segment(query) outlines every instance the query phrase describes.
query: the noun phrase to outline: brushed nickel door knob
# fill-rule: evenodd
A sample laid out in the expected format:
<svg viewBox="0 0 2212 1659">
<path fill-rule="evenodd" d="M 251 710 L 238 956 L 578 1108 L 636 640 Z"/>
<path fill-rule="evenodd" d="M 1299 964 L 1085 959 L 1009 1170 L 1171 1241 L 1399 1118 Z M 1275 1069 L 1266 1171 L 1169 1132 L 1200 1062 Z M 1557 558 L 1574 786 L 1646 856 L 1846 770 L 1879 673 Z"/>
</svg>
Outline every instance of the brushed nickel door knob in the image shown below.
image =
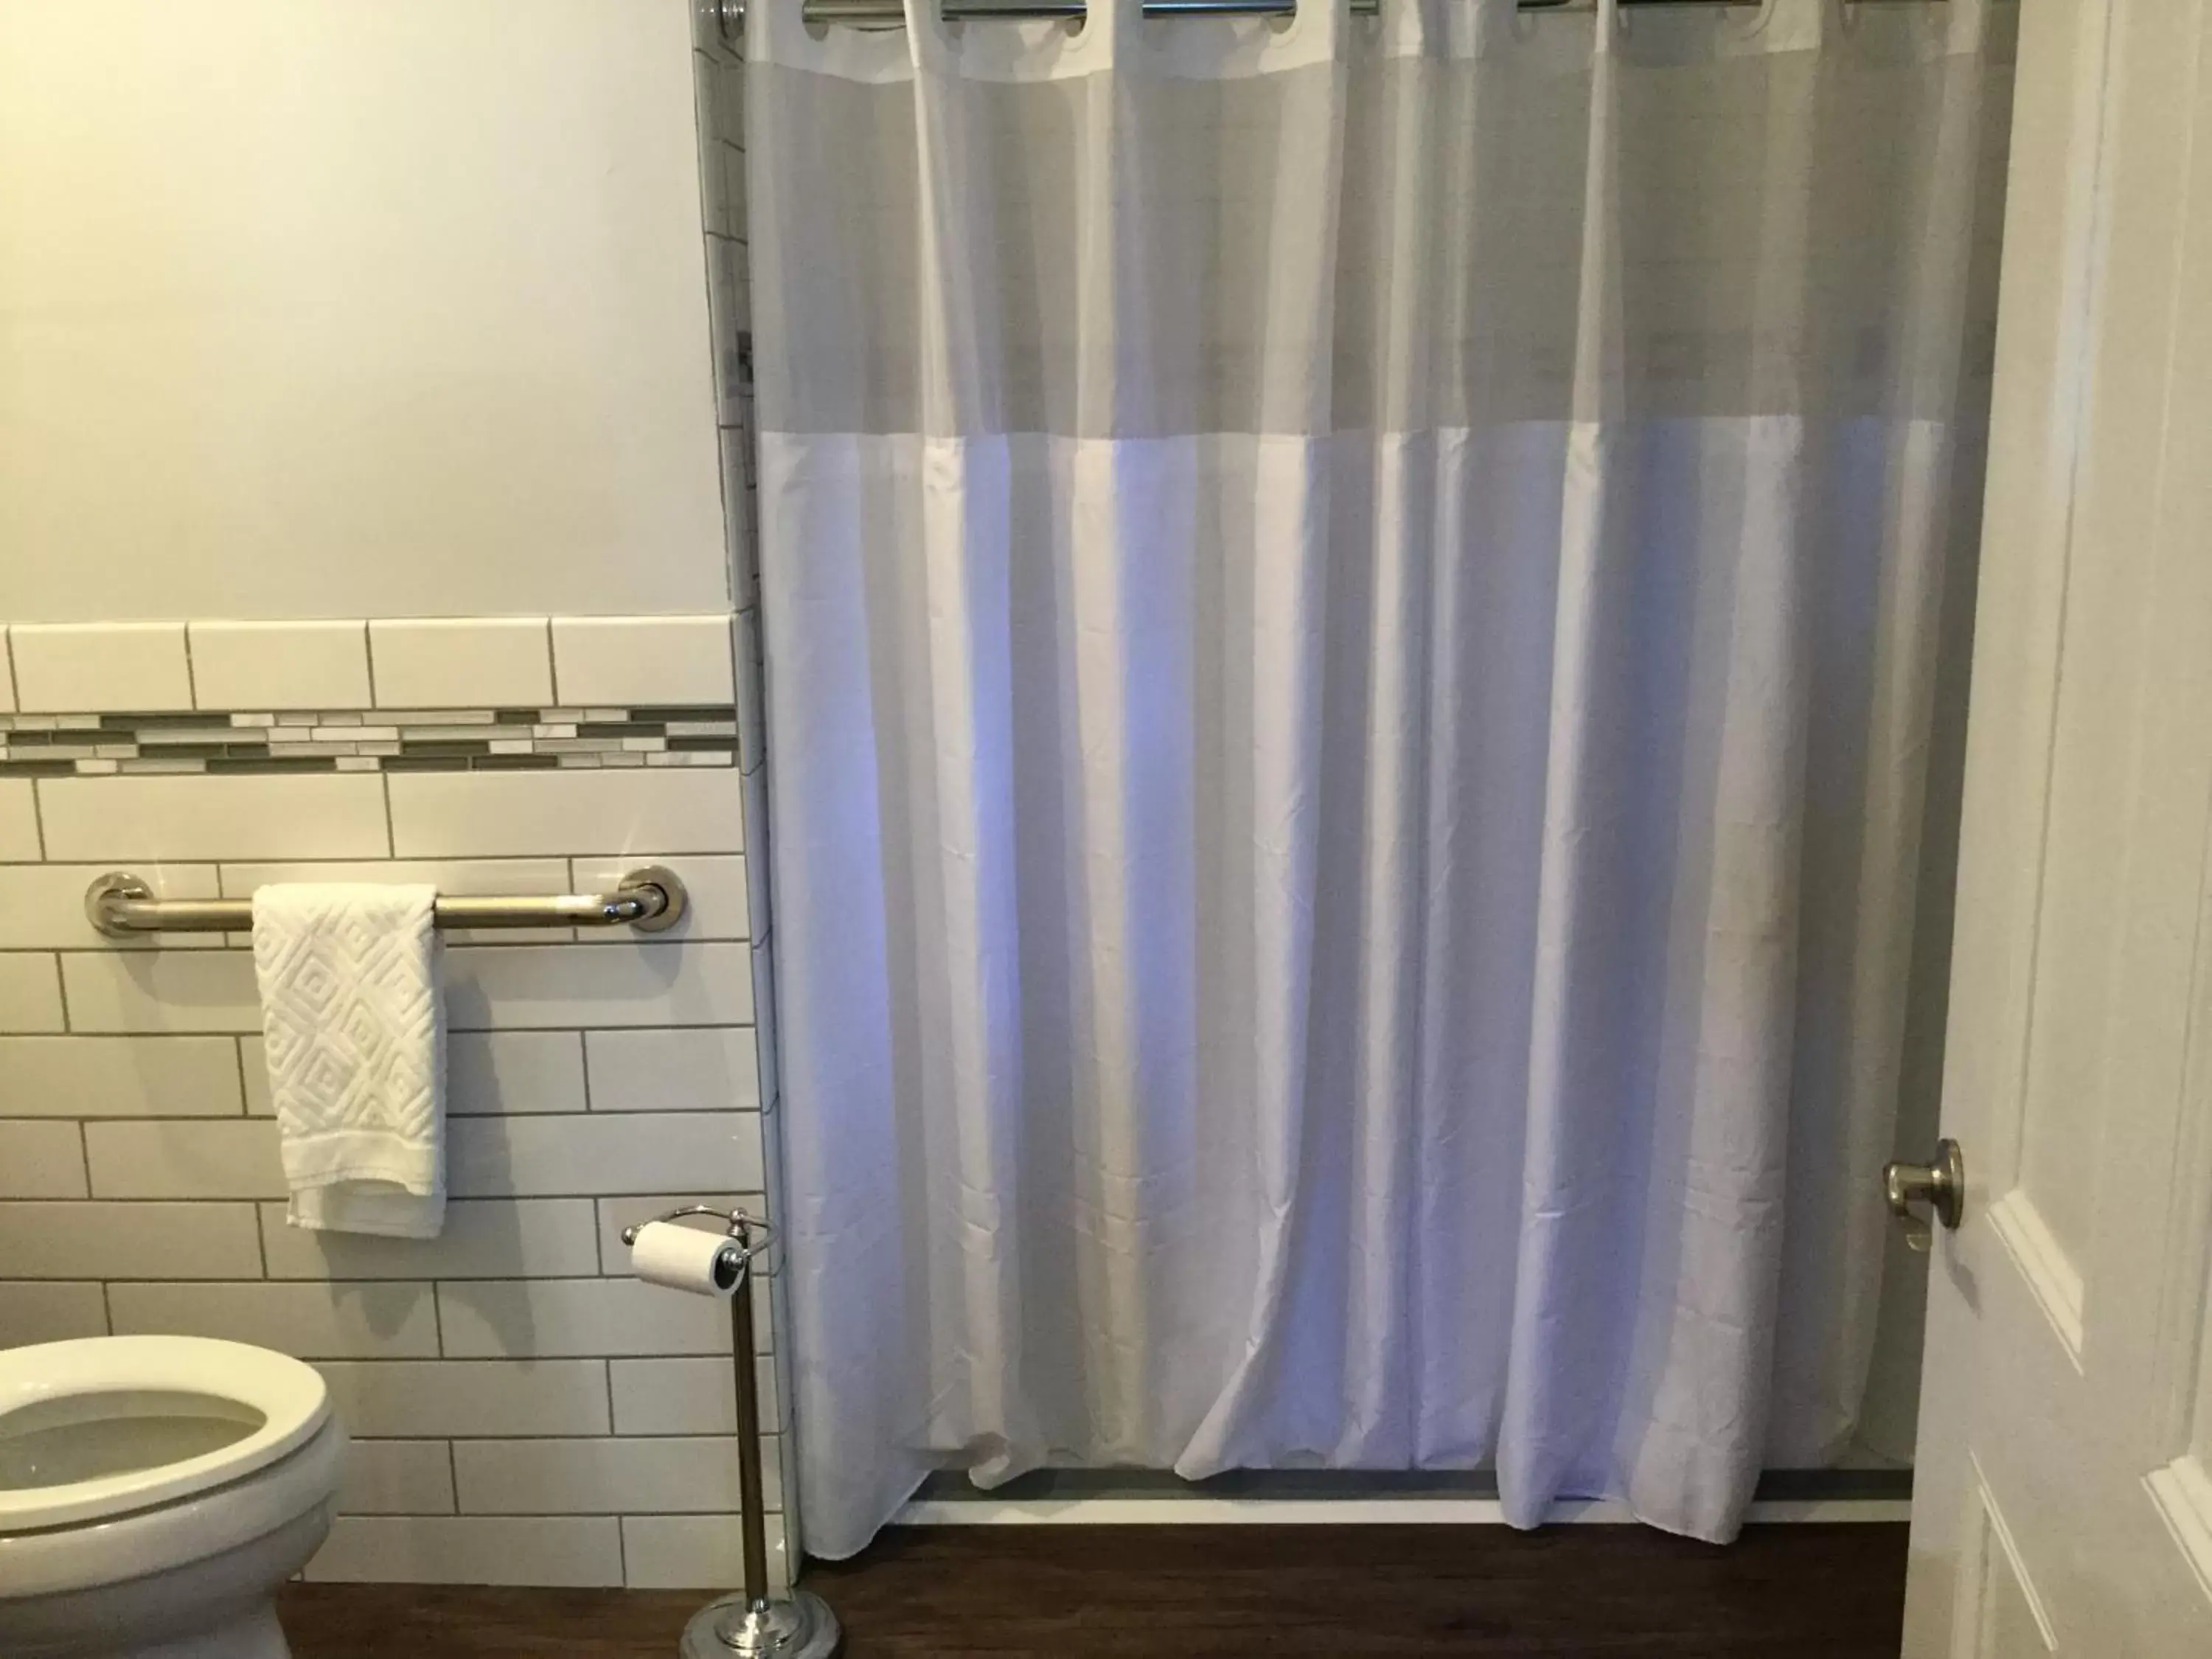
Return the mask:
<svg viewBox="0 0 2212 1659">
<path fill-rule="evenodd" d="M 1884 1167 L 1883 1176 L 1886 1200 L 1893 1216 L 1912 1222 L 1916 1207 L 1924 1206 L 1946 1229 L 1956 1230 L 1963 1219 L 1965 1199 L 1965 1175 L 1961 1151 L 1956 1141 L 1947 1138 L 1938 1141 L 1934 1162 L 1925 1165 L 1892 1161 Z M 1915 1237 L 1915 1246 L 1925 1247 L 1922 1238 Z"/>
</svg>

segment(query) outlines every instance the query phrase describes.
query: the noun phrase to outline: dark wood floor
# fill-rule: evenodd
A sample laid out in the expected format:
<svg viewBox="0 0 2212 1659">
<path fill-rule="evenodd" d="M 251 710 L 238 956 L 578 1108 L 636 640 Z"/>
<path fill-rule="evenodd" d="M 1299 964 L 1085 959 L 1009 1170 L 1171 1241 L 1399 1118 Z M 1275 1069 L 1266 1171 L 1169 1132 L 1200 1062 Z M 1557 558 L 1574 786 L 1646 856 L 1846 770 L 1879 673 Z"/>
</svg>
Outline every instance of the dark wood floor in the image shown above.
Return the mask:
<svg viewBox="0 0 2212 1659">
<path fill-rule="evenodd" d="M 1247 1656 L 1458 1656 L 1486 1659 L 1893 1659 L 1899 1648 L 1906 1537 L 1902 1525 L 1754 1526 L 1729 1549 L 1702 1546 L 1628 1525 L 1564 1526 L 1534 1534 L 1437 1526 L 893 1528 L 854 1561 L 814 1568 L 807 1580 L 845 1622 L 848 1659 L 955 1659 L 956 1656 L 1048 1655 L 1051 1659 L 1243 1659 Z M 670 1659 L 684 1621 L 704 1598 L 697 1594 L 295 1584 L 280 1605 L 298 1659 Z"/>
</svg>

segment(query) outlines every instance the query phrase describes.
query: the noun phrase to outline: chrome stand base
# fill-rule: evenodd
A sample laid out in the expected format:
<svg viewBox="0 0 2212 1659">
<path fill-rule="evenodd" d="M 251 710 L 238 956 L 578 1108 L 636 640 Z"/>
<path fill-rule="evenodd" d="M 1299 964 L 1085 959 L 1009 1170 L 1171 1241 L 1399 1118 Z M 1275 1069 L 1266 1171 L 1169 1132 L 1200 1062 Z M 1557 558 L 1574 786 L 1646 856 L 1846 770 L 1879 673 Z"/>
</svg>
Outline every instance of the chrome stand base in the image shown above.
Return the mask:
<svg viewBox="0 0 2212 1659">
<path fill-rule="evenodd" d="M 681 1659 L 832 1659 L 842 1649 L 842 1632 L 835 1615 L 819 1597 L 800 1589 L 784 1601 L 767 1600 L 748 1605 L 741 1592 L 721 1598 L 702 1609 L 687 1625 L 681 1644 Z"/>
</svg>

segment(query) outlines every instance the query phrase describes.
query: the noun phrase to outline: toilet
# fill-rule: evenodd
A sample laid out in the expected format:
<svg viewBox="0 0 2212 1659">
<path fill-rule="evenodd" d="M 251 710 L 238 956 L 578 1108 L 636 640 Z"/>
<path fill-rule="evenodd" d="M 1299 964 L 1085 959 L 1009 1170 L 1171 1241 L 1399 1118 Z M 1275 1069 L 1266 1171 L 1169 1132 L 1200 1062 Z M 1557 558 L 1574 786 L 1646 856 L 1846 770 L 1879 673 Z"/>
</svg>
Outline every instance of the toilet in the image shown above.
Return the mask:
<svg viewBox="0 0 2212 1659">
<path fill-rule="evenodd" d="M 325 1537 L 347 1444 L 319 1374 L 295 1358 L 246 1345 L 185 1336 L 99 1337 L 0 1350 L 0 1653 L 10 1659 L 287 1659 L 289 1652 L 271 1603 L 275 1590 L 303 1565 Z"/>
</svg>

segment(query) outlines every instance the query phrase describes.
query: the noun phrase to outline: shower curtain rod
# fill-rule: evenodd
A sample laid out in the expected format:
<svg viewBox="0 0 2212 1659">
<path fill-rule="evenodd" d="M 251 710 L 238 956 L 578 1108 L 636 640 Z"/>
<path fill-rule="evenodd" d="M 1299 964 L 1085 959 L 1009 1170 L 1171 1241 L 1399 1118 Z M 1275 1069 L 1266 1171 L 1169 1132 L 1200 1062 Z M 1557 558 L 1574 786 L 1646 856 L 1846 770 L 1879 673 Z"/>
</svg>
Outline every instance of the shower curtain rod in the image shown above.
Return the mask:
<svg viewBox="0 0 2212 1659">
<path fill-rule="evenodd" d="M 948 20 L 1081 18 L 1086 12 L 1085 0 L 939 0 L 941 15 Z M 804 16 L 810 21 L 881 27 L 899 27 L 904 21 L 903 0 L 804 0 Z M 1281 15 L 1294 13 L 1298 0 L 1144 0 L 1146 16 Z M 1765 0 L 1616 0 L 1622 6 L 1757 7 Z M 1595 0 L 1517 0 L 1523 11 L 1595 10 Z M 1350 10 L 1356 15 L 1373 15 L 1380 9 L 1380 0 L 1350 0 Z M 1855 3 L 1940 3 L 1942 0 L 1855 0 Z"/>
</svg>

